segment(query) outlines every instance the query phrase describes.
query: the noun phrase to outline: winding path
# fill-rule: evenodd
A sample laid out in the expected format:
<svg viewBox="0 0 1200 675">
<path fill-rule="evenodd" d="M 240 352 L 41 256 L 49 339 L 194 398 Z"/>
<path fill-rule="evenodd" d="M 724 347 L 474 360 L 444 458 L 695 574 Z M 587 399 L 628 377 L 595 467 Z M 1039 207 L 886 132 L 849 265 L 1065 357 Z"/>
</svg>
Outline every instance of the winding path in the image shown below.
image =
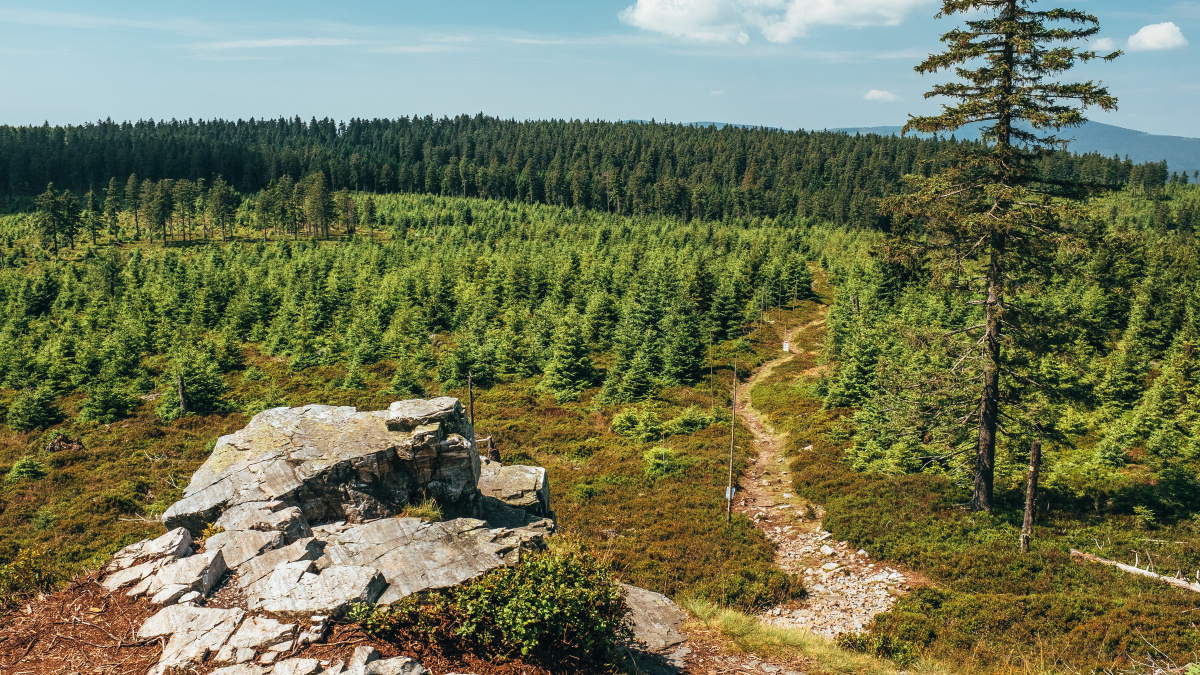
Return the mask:
<svg viewBox="0 0 1200 675">
<path fill-rule="evenodd" d="M 801 327 L 784 329 L 784 338 L 794 350 L 761 365 L 739 389 L 735 407 L 738 417 L 753 436 L 753 460 L 741 478 L 739 495 L 733 508 L 753 521 L 776 546 L 776 563 L 790 574 L 802 574 L 810 596 L 805 600 L 768 609 L 761 618 L 771 623 L 805 628 L 830 640 L 841 633 L 863 631 L 874 615 L 890 610 L 898 594 L 906 592 L 911 573 L 872 562 L 867 552 L 854 550 L 845 542 L 834 541 L 821 527 L 822 508 L 795 495 L 784 454 L 786 436 L 776 431 L 751 402 L 752 390 L 800 352 L 813 353 L 812 348 L 821 340 L 826 308 L 821 306 L 821 317 Z"/>
</svg>

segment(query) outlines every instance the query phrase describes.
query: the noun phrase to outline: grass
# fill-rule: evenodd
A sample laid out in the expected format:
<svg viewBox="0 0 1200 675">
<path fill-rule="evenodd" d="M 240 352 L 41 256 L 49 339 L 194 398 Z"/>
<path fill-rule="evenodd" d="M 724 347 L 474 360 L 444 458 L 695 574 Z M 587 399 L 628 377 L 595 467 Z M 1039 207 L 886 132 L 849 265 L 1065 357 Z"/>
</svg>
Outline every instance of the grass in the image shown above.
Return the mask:
<svg viewBox="0 0 1200 675">
<path fill-rule="evenodd" d="M 741 654 L 754 654 L 760 657 L 789 657 L 798 653 L 817 662 L 823 671 L 834 674 L 873 675 L 895 675 L 901 673 L 916 673 L 932 675 L 955 672 L 934 661 L 921 660 L 903 669 L 890 661 L 840 649 L 832 643 L 806 630 L 776 626 L 764 623 L 755 617 L 702 599 L 683 598 L 680 605 L 691 614 L 700 625 L 715 631 L 728 643 L 728 651 Z"/>
</svg>

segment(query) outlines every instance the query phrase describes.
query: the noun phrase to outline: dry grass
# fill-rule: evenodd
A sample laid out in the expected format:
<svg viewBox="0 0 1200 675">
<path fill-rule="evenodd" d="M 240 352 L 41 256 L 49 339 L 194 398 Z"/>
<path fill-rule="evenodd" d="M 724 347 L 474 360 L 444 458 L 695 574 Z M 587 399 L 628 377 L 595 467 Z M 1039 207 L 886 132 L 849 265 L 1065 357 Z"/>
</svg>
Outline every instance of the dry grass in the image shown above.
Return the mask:
<svg viewBox="0 0 1200 675">
<path fill-rule="evenodd" d="M 718 632 L 727 642 L 727 651 L 736 654 L 752 653 L 764 657 L 788 658 L 799 656 L 817 662 L 825 672 L 836 674 L 871 675 L 898 675 L 902 673 L 917 673 L 927 675 L 938 675 L 963 672 L 932 661 L 921 660 L 905 669 L 889 661 L 843 650 L 809 631 L 766 624 L 754 617 L 733 609 L 723 608 L 709 601 L 687 598 L 680 603 L 693 617 L 698 624 Z"/>
</svg>

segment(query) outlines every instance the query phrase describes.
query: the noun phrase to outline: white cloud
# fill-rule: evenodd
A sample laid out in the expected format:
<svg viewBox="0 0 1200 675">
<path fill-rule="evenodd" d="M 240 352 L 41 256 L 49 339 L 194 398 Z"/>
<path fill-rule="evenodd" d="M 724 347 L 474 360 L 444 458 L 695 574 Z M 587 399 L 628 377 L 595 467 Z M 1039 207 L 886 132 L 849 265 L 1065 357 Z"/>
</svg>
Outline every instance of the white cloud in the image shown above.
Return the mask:
<svg viewBox="0 0 1200 675">
<path fill-rule="evenodd" d="M 817 25 L 864 26 L 891 26 L 899 24 L 911 10 L 932 0 L 636 0 L 636 4 L 628 7 L 620 13 L 620 19 L 633 26 L 673 36 L 703 41 L 747 43 L 752 31 L 758 31 L 770 42 L 785 42 L 806 35 L 809 27 Z"/>
<path fill-rule="evenodd" d="M 886 90 L 870 89 L 863 97 L 864 100 L 874 101 L 889 102 L 898 101 L 898 96 Z"/>
<path fill-rule="evenodd" d="M 1143 51 L 1176 49 L 1187 46 L 1188 42 L 1179 27 L 1173 21 L 1145 26 L 1129 38 L 1128 46 L 1131 51 Z"/>
<path fill-rule="evenodd" d="M 289 38 L 254 39 L 210 43 L 203 45 L 204 48 L 217 50 L 226 49 L 251 49 L 301 47 L 321 47 L 344 46 L 362 44 L 363 41 L 338 38 L 315 38 L 295 37 Z"/>
<path fill-rule="evenodd" d="M 1101 38 L 1095 41 L 1094 45 L 1092 45 L 1093 49 L 1100 52 L 1110 52 L 1118 49 L 1116 42 L 1111 38 L 1104 37 L 1106 38 Z"/>
<path fill-rule="evenodd" d="M 714 90 L 710 92 L 710 95 L 715 96 L 720 96 L 725 94 L 726 93 L 722 90 Z"/>
</svg>

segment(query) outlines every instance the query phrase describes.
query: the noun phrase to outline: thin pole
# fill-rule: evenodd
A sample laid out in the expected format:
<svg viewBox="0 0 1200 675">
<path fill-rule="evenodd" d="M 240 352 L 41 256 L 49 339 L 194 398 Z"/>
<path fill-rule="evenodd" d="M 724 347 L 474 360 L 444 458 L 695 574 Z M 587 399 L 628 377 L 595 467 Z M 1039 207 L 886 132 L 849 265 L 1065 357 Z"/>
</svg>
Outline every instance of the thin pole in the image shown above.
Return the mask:
<svg viewBox="0 0 1200 675">
<path fill-rule="evenodd" d="M 476 438 L 474 427 L 474 414 L 473 379 L 473 371 L 469 370 L 468 374 L 469 396 L 469 416 L 472 429 L 472 446 L 474 446 Z"/>
<path fill-rule="evenodd" d="M 731 518 L 733 498 L 733 489 L 732 482 L 735 444 L 736 414 L 736 402 L 738 378 L 737 363 L 737 357 L 735 354 L 733 373 L 733 395 L 731 405 L 731 437 L 727 492 L 727 523 L 731 523 Z"/>
</svg>

